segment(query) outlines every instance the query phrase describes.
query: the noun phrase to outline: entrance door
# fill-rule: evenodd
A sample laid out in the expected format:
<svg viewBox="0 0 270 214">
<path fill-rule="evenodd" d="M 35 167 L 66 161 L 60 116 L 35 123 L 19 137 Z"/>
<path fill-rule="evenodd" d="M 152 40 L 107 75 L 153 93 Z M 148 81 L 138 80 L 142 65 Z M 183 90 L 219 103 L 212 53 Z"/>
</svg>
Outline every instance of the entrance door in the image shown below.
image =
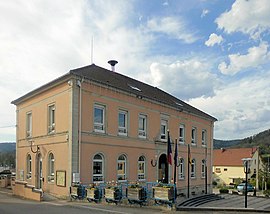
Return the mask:
<svg viewBox="0 0 270 214">
<path fill-rule="evenodd" d="M 37 183 L 36 188 L 38 189 L 42 189 L 43 178 L 42 173 L 42 158 L 40 152 L 37 156 L 37 165 L 36 163 L 37 169 L 36 168 L 37 174 L 37 181 L 36 181 Z"/>
<path fill-rule="evenodd" d="M 162 154 L 159 158 L 158 165 L 158 181 L 164 183 L 168 183 L 168 167 L 167 158 L 166 154 Z"/>
</svg>

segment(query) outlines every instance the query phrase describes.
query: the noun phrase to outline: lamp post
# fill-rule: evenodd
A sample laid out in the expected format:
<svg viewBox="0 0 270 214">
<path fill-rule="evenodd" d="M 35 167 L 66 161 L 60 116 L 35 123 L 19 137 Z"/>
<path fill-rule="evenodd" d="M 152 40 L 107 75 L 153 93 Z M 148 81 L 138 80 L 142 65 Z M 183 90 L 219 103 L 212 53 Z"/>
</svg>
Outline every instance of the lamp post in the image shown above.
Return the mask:
<svg viewBox="0 0 270 214">
<path fill-rule="evenodd" d="M 250 172 L 250 166 L 252 159 L 250 158 L 244 158 L 242 159 L 244 167 L 244 171 L 246 179 L 245 188 L 244 190 L 245 194 L 245 208 L 247 208 L 247 191 L 248 193 L 247 189 L 248 175 Z"/>
</svg>

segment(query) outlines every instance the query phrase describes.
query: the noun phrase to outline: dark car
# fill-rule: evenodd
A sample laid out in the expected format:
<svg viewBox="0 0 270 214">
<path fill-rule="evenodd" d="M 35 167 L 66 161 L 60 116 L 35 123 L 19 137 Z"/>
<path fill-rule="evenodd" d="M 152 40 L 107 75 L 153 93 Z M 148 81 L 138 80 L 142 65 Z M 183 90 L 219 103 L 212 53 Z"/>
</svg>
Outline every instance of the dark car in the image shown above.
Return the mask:
<svg viewBox="0 0 270 214">
<path fill-rule="evenodd" d="M 0 175 L 11 175 L 13 173 L 9 170 L 4 170 L 0 172 Z"/>
<path fill-rule="evenodd" d="M 244 192 L 246 188 L 246 183 L 240 183 L 237 187 L 237 191 L 240 192 Z M 250 184 L 248 182 L 247 187 L 247 192 L 253 192 L 254 191 L 254 187 Z"/>
</svg>

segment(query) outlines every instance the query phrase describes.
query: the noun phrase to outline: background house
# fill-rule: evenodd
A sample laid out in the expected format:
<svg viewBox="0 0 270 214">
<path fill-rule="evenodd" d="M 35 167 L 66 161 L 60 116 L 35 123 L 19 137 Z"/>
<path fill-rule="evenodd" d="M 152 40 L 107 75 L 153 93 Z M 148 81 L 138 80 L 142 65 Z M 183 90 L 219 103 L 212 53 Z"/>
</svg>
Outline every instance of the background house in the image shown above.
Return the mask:
<svg viewBox="0 0 270 214">
<path fill-rule="evenodd" d="M 12 102 L 17 106 L 17 179 L 33 185 L 37 188 L 54 195 L 67 196 L 69 192 L 69 188 L 73 182 L 80 182 L 84 184 L 108 182 L 112 181 L 125 182 L 144 182 L 163 181 L 170 182 L 173 178 L 173 166 L 169 165 L 166 158 L 168 137 L 167 130 L 169 128 L 173 153 L 176 142 L 178 146 L 179 164 L 177 171 L 177 186 L 180 192 L 186 195 L 188 179 L 188 160 L 190 156 L 190 191 L 198 194 L 205 191 L 205 184 L 209 185 L 207 190 L 211 193 L 211 176 L 213 140 L 213 129 L 215 118 L 193 107 L 171 95 L 157 88 L 120 74 L 92 64 L 92 65 L 73 70 L 53 81 L 36 89 Z M 192 154 L 188 155 L 188 145 Z"/>
<path fill-rule="evenodd" d="M 242 158 L 252 158 L 250 169 L 250 173 L 247 178 L 256 178 L 256 187 L 258 190 L 258 173 L 262 166 L 262 162 L 260 157 L 258 148 L 222 148 L 220 149 L 214 149 L 213 156 L 213 175 L 214 173 L 213 179 L 219 184 L 228 185 L 238 183 L 240 178 L 240 180 L 245 180 L 245 176 L 243 163 Z"/>
</svg>

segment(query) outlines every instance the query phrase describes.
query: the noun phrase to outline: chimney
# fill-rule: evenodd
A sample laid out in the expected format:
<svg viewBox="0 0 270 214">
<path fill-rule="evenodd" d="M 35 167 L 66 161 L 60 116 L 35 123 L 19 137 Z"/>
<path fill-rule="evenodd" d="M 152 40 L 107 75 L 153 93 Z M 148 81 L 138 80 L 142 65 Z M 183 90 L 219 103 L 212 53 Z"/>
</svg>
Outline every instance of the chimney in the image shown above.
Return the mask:
<svg viewBox="0 0 270 214">
<path fill-rule="evenodd" d="M 111 71 L 113 71 L 114 73 L 115 69 L 115 65 L 119 62 L 115 60 L 111 60 L 107 62 L 111 65 Z"/>
</svg>

